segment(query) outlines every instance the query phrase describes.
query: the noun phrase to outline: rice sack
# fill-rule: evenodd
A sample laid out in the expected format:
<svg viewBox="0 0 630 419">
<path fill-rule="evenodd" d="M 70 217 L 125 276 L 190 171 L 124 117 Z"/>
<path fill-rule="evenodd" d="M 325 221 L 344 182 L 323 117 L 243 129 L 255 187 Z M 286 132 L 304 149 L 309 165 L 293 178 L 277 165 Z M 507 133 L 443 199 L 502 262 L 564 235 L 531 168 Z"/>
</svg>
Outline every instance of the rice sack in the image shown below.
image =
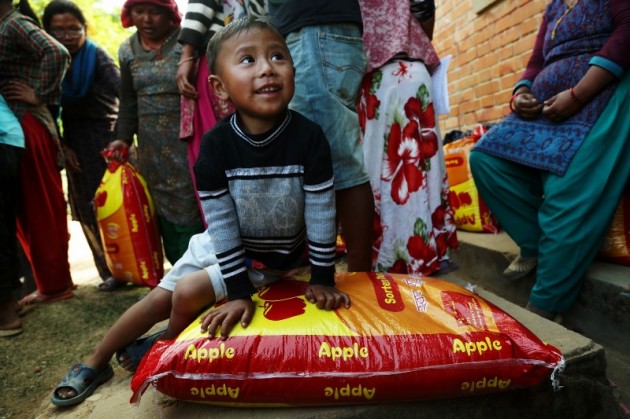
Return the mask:
<svg viewBox="0 0 630 419">
<path fill-rule="evenodd" d="M 458 229 L 467 231 L 497 233 L 499 229 L 498 223 L 480 196 L 471 173 L 469 163 L 470 151 L 484 133 L 483 128 L 479 127 L 471 135 L 444 145 L 445 161 L 450 191 L 449 200 L 454 212 L 454 220 Z"/>
<path fill-rule="evenodd" d="M 155 287 L 164 274 L 162 249 L 154 204 L 145 181 L 132 165 L 127 162 L 123 164 L 110 160 L 107 169 L 95 194 L 94 204 L 107 264 L 114 278 L 132 282 L 139 285 Z"/>
<path fill-rule="evenodd" d="M 365 404 L 477 395 L 534 386 L 549 378 L 555 368 L 561 365 L 563 359 L 559 350 L 542 342 L 531 332 L 499 308 L 461 287 L 439 279 L 404 274 L 349 273 L 337 275 L 337 287 L 351 296 L 352 308 L 323 311 L 304 299 L 305 278 L 287 278 L 259 291 L 254 298 L 258 309 L 246 330 L 237 325 L 226 341 L 200 334 L 199 318 L 173 341 L 158 341 L 143 360 L 132 380 L 132 402 L 137 402 L 150 383 L 169 397 L 214 405 L 260 407 Z"/>
<path fill-rule="evenodd" d="M 630 196 L 623 194 L 606 236 L 598 254 L 601 259 L 613 263 L 628 266 L 630 266 Z"/>
</svg>

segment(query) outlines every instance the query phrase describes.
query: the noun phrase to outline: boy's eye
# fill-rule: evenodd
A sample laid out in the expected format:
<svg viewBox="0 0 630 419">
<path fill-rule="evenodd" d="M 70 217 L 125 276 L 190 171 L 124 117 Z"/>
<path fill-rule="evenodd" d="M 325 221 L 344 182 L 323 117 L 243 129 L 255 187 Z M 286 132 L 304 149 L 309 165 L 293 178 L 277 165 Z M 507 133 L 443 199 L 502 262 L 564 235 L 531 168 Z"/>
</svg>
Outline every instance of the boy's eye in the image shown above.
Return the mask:
<svg viewBox="0 0 630 419">
<path fill-rule="evenodd" d="M 284 59 L 284 55 L 281 53 L 274 53 L 276 54 L 272 54 L 271 59 L 275 61 L 283 60 Z"/>
<path fill-rule="evenodd" d="M 254 61 L 253 57 L 249 56 L 245 56 L 241 58 L 240 62 L 245 64 L 249 63 L 253 63 Z"/>
</svg>

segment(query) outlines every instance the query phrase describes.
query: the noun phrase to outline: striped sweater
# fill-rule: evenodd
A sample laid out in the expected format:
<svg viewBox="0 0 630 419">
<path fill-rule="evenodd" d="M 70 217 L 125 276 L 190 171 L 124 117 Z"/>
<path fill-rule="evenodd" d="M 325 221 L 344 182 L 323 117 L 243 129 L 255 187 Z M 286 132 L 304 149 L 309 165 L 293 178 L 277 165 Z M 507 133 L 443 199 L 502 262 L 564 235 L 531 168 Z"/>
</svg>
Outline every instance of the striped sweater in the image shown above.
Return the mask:
<svg viewBox="0 0 630 419">
<path fill-rule="evenodd" d="M 214 34 L 219 29 L 233 20 L 247 14 L 262 15 L 266 14 L 265 0 L 189 0 L 186 9 L 178 41 L 183 44 L 193 45 L 199 54 L 204 53 L 208 41 Z"/>
<path fill-rule="evenodd" d="M 255 292 L 246 272 L 246 259 L 254 259 L 273 269 L 291 269 L 301 265 L 307 245 L 311 270 L 311 284 L 334 285 L 334 264 L 336 229 L 332 163 L 329 145 L 320 127 L 294 111 L 287 111 L 285 117 L 269 132 L 255 136 L 247 134 L 240 129 L 235 114 L 221 121 L 204 136 L 199 156 L 194 168 L 200 198 L 210 237 L 226 284 L 229 300 L 248 297 Z"/>
</svg>

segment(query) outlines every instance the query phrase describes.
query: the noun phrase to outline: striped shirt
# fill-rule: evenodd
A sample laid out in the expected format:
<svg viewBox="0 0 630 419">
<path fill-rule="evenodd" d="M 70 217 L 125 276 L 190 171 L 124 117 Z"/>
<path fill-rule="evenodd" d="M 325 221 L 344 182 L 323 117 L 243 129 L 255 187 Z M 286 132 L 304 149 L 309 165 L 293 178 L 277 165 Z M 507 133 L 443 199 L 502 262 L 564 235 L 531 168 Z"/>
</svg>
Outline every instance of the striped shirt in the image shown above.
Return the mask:
<svg viewBox="0 0 630 419">
<path fill-rule="evenodd" d="M 57 133 L 54 121 L 47 107 L 49 105 L 55 106 L 60 104 L 62 80 L 70 63 L 70 55 L 64 47 L 27 17 L 14 10 L 0 18 L 0 91 L 9 81 L 16 80 L 24 83 L 35 89 L 35 93 L 42 103 L 38 106 L 16 101 L 7 101 L 17 118 L 21 121 L 26 111 L 30 112 L 36 119 L 44 125 L 53 138 L 58 142 Z"/>
<path fill-rule="evenodd" d="M 235 19 L 247 15 L 266 15 L 265 0 L 189 0 L 178 40 L 180 43 L 185 44 L 193 45 L 200 56 L 208 41 L 221 27 Z"/>
<path fill-rule="evenodd" d="M 210 237 L 226 284 L 229 300 L 244 298 L 255 292 L 246 272 L 246 259 L 254 259 L 273 269 L 289 270 L 301 265 L 307 245 L 311 270 L 311 284 L 334 286 L 336 222 L 332 162 L 329 145 L 320 127 L 294 111 L 287 111 L 286 117 L 267 133 L 255 136 L 244 133 L 238 125 L 236 115 L 222 120 L 204 137 L 195 169 L 197 186 Z"/>
</svg>

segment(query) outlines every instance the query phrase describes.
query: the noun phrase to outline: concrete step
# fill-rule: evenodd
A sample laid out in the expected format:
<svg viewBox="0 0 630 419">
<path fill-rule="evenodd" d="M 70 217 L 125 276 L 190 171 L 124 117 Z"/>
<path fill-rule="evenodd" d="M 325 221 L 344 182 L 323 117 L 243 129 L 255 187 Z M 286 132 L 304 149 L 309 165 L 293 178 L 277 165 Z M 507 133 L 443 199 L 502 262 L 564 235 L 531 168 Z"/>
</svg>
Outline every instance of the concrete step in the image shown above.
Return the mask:
<svg viewBox="0 0 630 419">
<path fill-rule="evenodd" d="M 620 296 L 624 286 L 630 283 L 630 267 L 597 261 L 591 266 L 577 302 L 570 312 L 563 314 L 563 324 L 588 336 L 594 336 L 602 332 L 604 327 L 608 331 L 617 331 L 626 346 L 630 348 L 630 298 Z M 474 283 L 522 307 L 527 303 L 530 290 L 535 280 L 535 273 L 516 281 L 509 281 L 502 277 L 502 272 L 519 253 L 518 247 L 505 232 L 495 234 L 475 233 L 459 231 L 460 248 L 453 253 L 453 259 Z"/>
<path fill-rule="evenodd" d="M 630 267 L 623 266 L 600 261 L 595 261 L 589 269 L 582 290 L 573 309 L 562 315 L 562 325 L 592 340 L 605 348 L 607 365 L 606 374 L 616 386 L 614 392 L 627 418 L 630 413 L 630 333 L 630 299 L 620 294 L 630 282 Z M 502 276 L 502 272 L 519 253 L 518 247 L 504 231 L 496 235 L 481 233 L 474 233 L 459 231 L 460 248 L 452 254 L 454 260 L 461 268 L 453 273 L 462 281 L 469 282 L 519 306 L 524 307 L 528 300 L 530 290 L 535 281 L 535 273 L 516 281 L 508 281 Z"/>
</svg>

